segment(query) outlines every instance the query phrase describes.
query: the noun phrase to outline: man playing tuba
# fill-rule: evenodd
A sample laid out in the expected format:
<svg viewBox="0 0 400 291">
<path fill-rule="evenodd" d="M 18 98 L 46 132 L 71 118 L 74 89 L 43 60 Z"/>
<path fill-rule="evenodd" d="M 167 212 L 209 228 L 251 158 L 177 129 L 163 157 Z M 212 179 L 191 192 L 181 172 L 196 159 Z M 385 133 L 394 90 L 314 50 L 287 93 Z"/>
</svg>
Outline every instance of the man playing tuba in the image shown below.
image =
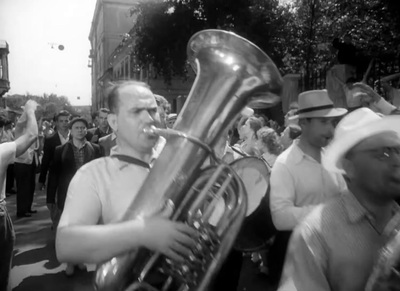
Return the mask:
<svg viewBox="0 0 400 291">
<path fill-rule="evenodd" d="M 189 256 L 197 235 L 196 231 L 183 223 L 173 222 L 161 217 L 144 218 L 121 222 L 127 210 L 148 174 L 155 154 L 154 147 L 158 140 L 158 136 L 146 133 L 142 129 L 159 124 L 159 118 L 156 101 L 153 94 L 145 83 L 129 81 L 112 86 L 108 97 L 109 107 L 111 111 L 108 117 L 108 121 L 117 137 L 117 146 L 111 150 L 111 156 L 98 159 L 81 167 L 71 182 L 68 191 L 64 210 L 58 228 L 56 242 L 56 250 L 58 259 L 62 262 L 77 263 L 100 263 L 122 254 L 143 246 L 153 251 L 159 252 L 177 261 Z"/>
</svg>

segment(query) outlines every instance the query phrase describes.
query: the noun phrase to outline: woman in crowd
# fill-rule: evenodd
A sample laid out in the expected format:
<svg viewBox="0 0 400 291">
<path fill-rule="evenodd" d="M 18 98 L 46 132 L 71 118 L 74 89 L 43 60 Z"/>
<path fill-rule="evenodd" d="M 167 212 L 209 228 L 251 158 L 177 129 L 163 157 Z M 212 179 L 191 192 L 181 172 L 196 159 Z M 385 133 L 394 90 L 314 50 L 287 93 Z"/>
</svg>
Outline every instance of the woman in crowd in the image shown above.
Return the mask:
<svg viewBox="0 0 400 291">
<path fill-rule="evenodd" d="M 267 127 L 263 127 L 257 131 L 257 143 L 256 143 L 258 150 L 262 153 L 261 157 L 267 165 L 270 170 L 273 166 L 277 157 L 283 151 L 283 147 L 280 141 L 280 137 L 279 136 L 274 129 Z"/>
<path fill-rule="evenodd" d="M 259 154 L 256 144 L 257 140 L 257 136 L 256 134 L 258 130 L 262 127 L 262 123 L 259 118 L 253 117 L 244 117 L 239 121 L 238 128 L 239 137 L 241 141 L 233 146 L 232 148 L 235 159 L 245 156 L 258 156 Z"/>
</svg>

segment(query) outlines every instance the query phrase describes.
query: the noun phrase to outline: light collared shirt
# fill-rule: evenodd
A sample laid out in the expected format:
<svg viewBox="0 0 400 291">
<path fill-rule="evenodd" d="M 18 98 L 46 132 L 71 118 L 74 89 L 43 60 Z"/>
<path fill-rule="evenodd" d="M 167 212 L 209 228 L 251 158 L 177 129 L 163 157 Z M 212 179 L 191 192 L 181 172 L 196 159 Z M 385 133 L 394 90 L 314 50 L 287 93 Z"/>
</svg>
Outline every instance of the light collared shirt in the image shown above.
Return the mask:
<svg viewBox="0 0 400 291">
<path fill-rule="evenodd" d="M 311 157 L 305 154 L 298 146 L 299 140 L 295 140 L 291 146 L 280 155 L 278 157 L 271 172 L 270 184 L 271 182 L 270 204 L 271 212 L 274 225 L 279 230 L 292 230 L 315 206 L 324 202 L 331 198 L 340 194 L 347 186 L 341 174 L 328 172 L 321 164 Z"/>
<path fill-rule="evenodd" d="M 111 155 L 107 157 L 99 158 L 84 165 L 79 169 L 71 181 L 69 186 L 65 205 L 60 223 L 60 227 L 67 225 L 82 224 L 108 224 L 120 222 L 125 215 L 150 171 L 149 167 L 138 164 L 133 163 L 125 159 L 120 159 L 115 156 L 119 154 L 119 148 L 116 146 L 111 149 Z"/>
<path fill-rule="evenodd" d="M 400 228 L 400 210 L 398 205 L 393 201 L 393 216 L 382 232 L 372 216 L 358 201 L 352 193 L 347 190 L 340 196 L 319 206 L 297 227 L 293 233 L 289 246 L 279 291 L 329 291 L 355 291 L 364 290 L 375 263 L 379 255 L 379 251 L 395 234 Z"/>
<path fill-rule="evenodd" d="M 57 131 L 58 134 L 61 142 L 61 145 L 63 145 L 69 141 L 70 137 L 70 132 L 68 132 L 66 139 L 61 133 Z"/>
<path fill-rule="evenodd" d="M 34 159 L 37 166 L 38 164 L 38 156 L 37 151 L 39 148 L 39 138 L 37 138 L 35 142 L 22 154 L 19 157 L 15 158 L 15 163 L 18 163 L 30 165 L 33 163 Z"/>
<path fill-rule="evenodd" d="M 4 203 L 4 199 L 6 198 L 5 189 L 6 183 L 7 169 L 8 165 L 12 163 L 14 161 L 16 152 L 16 143 L 14 142 L 7 142 L 5 143 L 1 143 L 0 146 L 0 192 L 0 203 Z"/>
</svg>

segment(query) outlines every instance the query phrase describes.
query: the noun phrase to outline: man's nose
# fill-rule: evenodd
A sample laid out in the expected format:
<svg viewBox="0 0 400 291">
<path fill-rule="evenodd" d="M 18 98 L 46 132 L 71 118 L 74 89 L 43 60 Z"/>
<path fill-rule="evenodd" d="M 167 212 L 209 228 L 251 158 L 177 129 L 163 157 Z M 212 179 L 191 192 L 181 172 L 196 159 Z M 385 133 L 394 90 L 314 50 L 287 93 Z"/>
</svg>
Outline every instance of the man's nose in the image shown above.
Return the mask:
<svg viewBox="0 0 400 291">
<path fill-rule="evenodd" d="M 392 165 L 394 165 L 396 167 L 400 167 L 400 153 L 394 152 L 391 155 L 391 159 Z"/>
</svg>

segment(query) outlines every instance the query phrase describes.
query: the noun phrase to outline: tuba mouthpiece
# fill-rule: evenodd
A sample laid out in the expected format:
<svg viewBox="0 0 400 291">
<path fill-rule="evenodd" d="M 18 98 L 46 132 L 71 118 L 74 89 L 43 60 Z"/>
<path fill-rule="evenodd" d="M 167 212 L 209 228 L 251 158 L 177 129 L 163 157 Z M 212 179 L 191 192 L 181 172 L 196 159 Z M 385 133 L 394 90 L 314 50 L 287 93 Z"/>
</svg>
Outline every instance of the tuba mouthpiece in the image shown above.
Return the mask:
<svg viewBox="0 0 400 291">
<path fill-rule="evenodd" d="M 152 126 L 144 128 L 143 131 L 145 134 L 152 135 L 160 135 L 159 131 L 156 127 L 152 125 Z"/>
</svg>

